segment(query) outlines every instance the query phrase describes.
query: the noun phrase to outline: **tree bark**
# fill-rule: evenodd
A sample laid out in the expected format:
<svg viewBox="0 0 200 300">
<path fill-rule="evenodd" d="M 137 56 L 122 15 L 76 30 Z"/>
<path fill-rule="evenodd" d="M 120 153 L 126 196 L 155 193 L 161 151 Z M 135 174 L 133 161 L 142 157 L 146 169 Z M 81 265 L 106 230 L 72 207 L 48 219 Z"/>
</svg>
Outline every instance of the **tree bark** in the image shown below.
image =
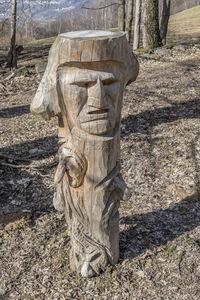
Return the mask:
<svg viewBox="0 0 200 300">
<path fill-rule="evenodd" d="M 166 37 L 168 28 L 168 24 L 170 15 L 170 10 L 171 0 L 163 0 L 162 13 L 160 23 L 160 36 L 163 43 L 164 44 L 166 44 Z"/>
<path fill-rule="evenodd" d="M 125 31 L 125 0 L 118 0 L 118 26 L 119 30 L 124 31 Z"/>
<path fill-rule="evenodd" d="M 135 19 L 134 32 L 133 49 L 134 50 L 138 49 L 139 48 L 140 36 L 140 32 L 141 16 L 141 0 L 136 0 L 135 15 Z"/>
<path fill-rule="evenodd" d="M 162 45 L 162 42 L 160 37 L 159 26 L 158 7 L 158 0 L 144 0 L 143 7 L 143 47 L 146 49 L 151 49 L 156 48 Z"/>
<path fill-rule="evenodd" d="M 131 31 L 132 27 L 133 15 L 133 2 L 134 2 L 133 0 L 129 0 L 128 3 L 127 11 L 126 22 L 126 36 L 128 41 L 130 42 L 131 40 Z"/>
<path fill-rule="evenodd" d="M 7 60 L 8 64 L 6 65 L 11 68 L 17 68 L 17 62 L 16 45 L 16 18 L 17 2 L 16 0 L 12 0 L 12 11 L 11 28 L 11 33 L 10 48 L 8 54 Z"/>
</svg>

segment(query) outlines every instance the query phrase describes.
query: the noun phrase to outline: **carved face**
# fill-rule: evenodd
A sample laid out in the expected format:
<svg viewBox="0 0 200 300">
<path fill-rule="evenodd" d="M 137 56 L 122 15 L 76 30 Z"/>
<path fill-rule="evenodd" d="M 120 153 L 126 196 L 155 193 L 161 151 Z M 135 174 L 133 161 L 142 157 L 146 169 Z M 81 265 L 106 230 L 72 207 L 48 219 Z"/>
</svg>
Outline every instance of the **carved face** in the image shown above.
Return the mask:
<svg viewBox="0 0 200 300">
<path fill-rule="evenodd" d="M 75 65 L 71 66 L 63 66 L 59 68 L 57 72 L 58 76 L 57 87 L 59 98 L 61 109 L 62 111 L 63 103 L 71 129 L 77 127 L 90 134 L 99 135 L 103 135 L 111 133 L 114 128 L 120 123 L 121 104 L 123 87 L 122 78 L 121 80 L 122 75 L 119 64 L 115 62 L 104 62 L 98 63 L 96 63 Z"/>
</svg>

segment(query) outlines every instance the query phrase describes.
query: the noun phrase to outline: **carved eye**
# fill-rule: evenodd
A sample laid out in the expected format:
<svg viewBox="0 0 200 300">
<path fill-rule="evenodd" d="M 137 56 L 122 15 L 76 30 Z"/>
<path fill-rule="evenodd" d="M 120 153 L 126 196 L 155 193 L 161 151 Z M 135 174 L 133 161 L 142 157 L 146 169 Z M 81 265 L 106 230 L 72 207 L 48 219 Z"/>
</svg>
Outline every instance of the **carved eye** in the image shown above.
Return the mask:
<svg viewBox="0 0 200 300">
<path fill-rule="evenodd" d="M 103 81 L 103 84 L 106 85 L 110 85 L 115 83 L 119 81 L 118 80 L 113 78 L 109 78 L 111 79 L 107 79 Z"/>
<path fill-rule="evenodd" d="M 76 82 L 72 84 L 75 85 L 76 85 L 80 87 L 88 88 L 91 84 L 90 82 Z"/>
</svg>

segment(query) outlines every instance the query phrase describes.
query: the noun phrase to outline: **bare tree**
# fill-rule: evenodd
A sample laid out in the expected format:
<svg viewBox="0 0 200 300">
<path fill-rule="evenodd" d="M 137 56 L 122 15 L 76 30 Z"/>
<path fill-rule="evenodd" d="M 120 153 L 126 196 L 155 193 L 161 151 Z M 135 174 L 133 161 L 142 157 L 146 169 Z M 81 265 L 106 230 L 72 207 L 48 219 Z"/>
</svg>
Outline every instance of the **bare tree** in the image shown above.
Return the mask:
<svg viewBox="0 0 200 300">
<path fill-rule="evenodd" d="M 126 36 L 128 41 L 130 42 L 131 38 L 132 20 L 133 22 L 133 8 L 134 0 L 128 0 L 127 12 L 126 17 Z"/>
<path fill-rule="evenodd" d="M 77 17 L 73 17 L 77 15 L 72 16 L 73 20 L 75 18 L 76 20 L 73 29 L 78 29 L 76 28 L 83 29 L 95 29 L 110 28 L 115 27 L 117 26 L 116 21 L 117 23 L 116 13 L 118 8 L 118 4 L 117 2 L 111 3 L 106 4 L 107 1 L 101 2 L 100 0 L 100 6 L 91 7 L 81 6 L 83 10 L 81 14 L 79 14 L 79 22 L 77 22 Z"/>
<path fill-rule="evenodd" d="M 10 32 L 10 22 L 8 18 L 3 18 L 5 19 L 0 20 L 0 37 L 2 42 L 2 39 L 6 39 L 5 38 Z"/>
<path fill-rule="evenodd" d="M 12 11 L 11 28 L 11 35 L 10 46 L 7 59 L 7 63 L 8 67 L 13 68 L 17 68 L 17 61 L 16 44 L 16 16 L 17 6 L 17 2 L 16 0 L 12 0 Z"/>
<path fill-rule="evenodd" d="M 163 0 L 162 7 L 162 12 L 160 22 L 160 36 L 162 41 L 165 46 L 166 43 L 166 38 L 168 27 L 169 18 L 170 16 L 170 12 L 171 0 Z"/>
<path fill-rule="evenodd" d="M 138 49 L 139 47 L 140 37 L 140 33 L 141 17 L 141 0 L 136 0 L 135 9 L 135 17 L 134 32 L 133 49 L 134 50 Z"/>
<path fill-rule="evenodd" d="M 143 47 L 146 49 L 152 49 L 158 47 L 162 45 L 162 42 L 160 37 L 159 26 L 158 6 L 158 0 L 143 0 Z"/>
<path fill-rule="evenodd" d="M 118 26 L 119 30 L 124 31 L 125 31 L 125 0 L 118 0 Z"/>
</svg>

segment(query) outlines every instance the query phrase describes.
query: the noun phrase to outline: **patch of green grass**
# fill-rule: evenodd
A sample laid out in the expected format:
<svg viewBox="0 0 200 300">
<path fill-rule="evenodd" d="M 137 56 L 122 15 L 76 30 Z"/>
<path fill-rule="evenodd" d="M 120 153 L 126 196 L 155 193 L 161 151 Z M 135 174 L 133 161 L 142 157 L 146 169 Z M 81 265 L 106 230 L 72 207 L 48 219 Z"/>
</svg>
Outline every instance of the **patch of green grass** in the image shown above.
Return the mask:
<svg viewBox="0 0 200 300">
<path fill-rule="evenodd" d="M 152 283 L 149 287 L 151 290 L 156 289 L 156 284 L 154 283 Z"/>
<path fill-rule="evenodd" d="M 65 289 L 66 292 L 70 290 L 71 288 L 72 290 L 72 286 L 69 284 L 67 285 L 66 285 L 64 289 Z"/>
<path fill-rule="evenodd" d="M 133 208 L 132 207 L 131 205 L 126 205 L 128 206 L 121 206 L 119 207 L 125 210 L 129 210 Z"/>
<path fill-rule="evenodd" d="M 183 165 L 180 167 L 184 170 L 187 169 L 187 165 Z"/>
<path fill-rule="evenodd" d="M 169 168 L 163 169 L 164 172 L 170 173 L 171 171 L 171 169 Z"/>
<path fill-rule="evenodd" d="M 197 38 L 192 38 L 192 41 L 195 43 L 199 43 L 200 42 L 200 38 L 199 38 L 195 37 Z"/>
<path fill-rule="evenodd" d="M 34 300 L 30 297 L 32 296 L 27 295 L 29 294 L 24 293 L 24 299 L 29 300 Z"/>
<path fill-rule="evenodd" d="M 66 257 L 63 255 L 61 255 L 57 257 L 56 256 L 55 260 L 57 264 L 61 264 L 62 265 L 66 263 Z"/>
<path fill-rule="evenodd" d="M 28 127 L 29 126 L 33 126 L 36 122 L 37 124 L 38 119 L 37 121 L 35 118 L 31 118 L 27 120 Z"/>
<path fill-rule="evenodd" d="M 161 137 L 160 140 L 162 142 L 166 142 L 170 139 L 167 137 Z"/>
<path fill-rule="evenodd" d="M 113 275 L 114 274 L 110 273 L 106 275 L 106 279 L 105 283 L 107 287 L 108 287 L 112 286 L 113 282 Z"/>
<path fill-rule="evenodd" d="M 170 138 L 168 137 L 162 137 L 158 140 L 157 144 L 154 145 L 160 148 L 165 148 L 169 146 L 169 143 L 168 142 Z"/>
<path fill-rule="evenodd" d="M 48 38 L 37 40 L 32 41 L 26 44 L 25 47 L 28 46 L 26 47 L 30 47 L 35 46 L 33 47 L 49 45 L 53 44 L 54 40 L 55 42 L 56 37 L 51 37 L 49 38 Z"/>
<path fill-rule="evenodd" d="M 168 43 L 162 47 L 173 47 L 177 44 L 175 42 L 171 42 L 169 43 Z"/>
<path fill-rule="evenodd" d="M 77 273 L 76 276 L 76 280 L 78 283 L 79 284 L 83 283 L 85 280 L 88 280 L 80 275 L 82 274 Z"/>
<path fill-rule="evenodd" d="M 146 50 L 143 48 L 139 48 L 133 51 L 137 52 L 144 52 Z"/>
<path fill-rule="evenodd" d="M 176 250 L 177 249 L 173 246 L 169 247 L 171 246 L 166 246 L 164 247 L 163 248 L 163 255 L 165 256 L 169 256 L 175 252 Z"/>
<path fill-rule="evenodd" d="M 68 235 L 65 231 L 64 233 L 59 234 L 59 238 L 63 238 L 64 239 L 68 237 Z"/>
</svg>

